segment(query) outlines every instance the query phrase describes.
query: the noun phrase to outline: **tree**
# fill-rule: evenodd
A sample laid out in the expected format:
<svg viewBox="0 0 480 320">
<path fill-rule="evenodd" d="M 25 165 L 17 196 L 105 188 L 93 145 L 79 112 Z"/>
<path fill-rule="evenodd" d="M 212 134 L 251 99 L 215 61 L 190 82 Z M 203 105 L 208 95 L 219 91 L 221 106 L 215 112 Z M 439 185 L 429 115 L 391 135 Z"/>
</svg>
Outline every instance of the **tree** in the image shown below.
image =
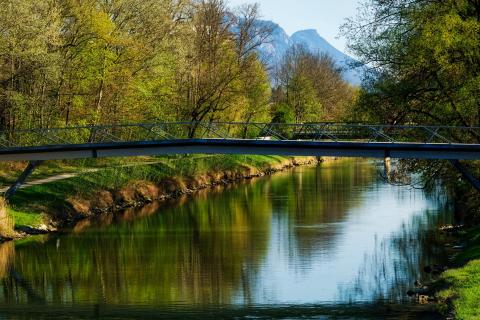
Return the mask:
<svg viewBox="0 0 480 320">
<path fill-rule="evenodd" d="M 244 104 L 240 111 L 240 116 L 236 120 L 248 123 L 253 121 L 260 122 L 268 121 L 271 92 L 270 84 L 268 75 L 263 65 L 258 60 L 250 66 L 249 74 L 246 74 L 242 80 L 242 90 L 245 103 Z"/>
<path fill-rule="evenodd" d="M 356 20 L 352 20 L 344 26 L 344 31 L 350 39 L 350 46 L 363 63 L 370 67 L 371 74 L 365 86 L 359 106 L 361 110 L 373 119 L 394 124 L 401 123 L 443 124 L 467 126 L 478 125 L 480 121 L 480 96 L 478 91 L 480 64 L 480 6 L 477 0 L 456 0 L 438 1 L 420 0 L 398 1 L 375 1 L 368 3 Z M 479 137 L 472 136 L 477 142 Z"/>
<path fill-rule="evenodd" d="M 152 0 L 142 1 L 133 0 L 109 1 L 88 0 L 84 1 L 69 0 L 64 2 L 64 15 L 69 18 L 65 27 L 63 52 L 64 56 L 64 75 L 60 91 L 62 110 L 65 110 L 65 124 L 69 123 L 72 112 L 76 113 L 75 118 L 92 124 L 110 122 L 117 122 L 124 119 L 134 121 L 136 117 L 153 119 L 161 117 L 157 103 L 170 101 L 175 87 L 174 77 L 176 66 L 173 58 L 176 53 L 175 41 L 178 37 L 189 6 L 187 1 L 166 0 L 156 1 Z"/>
<path fill-rule="evenodd" d="M 179 81 L 183 90 L 182 95 L 185 99 L 181 101 L 181 117 L 185 120 L 195 122 L 219 120 L 233 108 L 242 90 L 242 81 L 248 77 L 252 70 L 258 68 L 256 49 L 267 38 L 268 30 L 264 28 L 255 28 L 257 6 L 246 6 L 241 9 L 241 14 L 233 14 L 228 11 L 223 0 L 202 0 L 196 2 L 194 10 L 191 45 L 187 47 L 187 63 Z M 193 136 L 197 126 L 193 125 L 189 134 Z"/>
<path fill-rule="evenodd" d="M 295 46 L 288 50 L 277 73 L 278 83 L 279 87 L 276 92 L 277 103 L 290 105 L 295 116 L 296 122 L 312 122 L 338 120 L 344 116 L 347 106 L 353 103 L 354 97 L 354 91 L 342 78 L 341 72 L 330 57 L 324 54 L 311 52 L 302 46 Z"/>
<path fill-rule="evenodd" d="M 60 13 L 55 1 L 37 1 L 20 0 L 15 2 L 4 0 L 0 0 L 0 130 L 9 130 L 32 126 L 48 126 L 50 117 L 55 116 L 56 111 L 53 107 L 54 101 L 50 90 L 58 83 L 58 67 L 59 56 L 56 50 L 60 43 Z"/>
<path fill-rule="evenodd" d="M 321 103 L 314 89 L 313 84 L 304 74 L 294 74 L 290 80 L 286 89 L 287 95 L 287 104 L 292 108 L 296 123 L 307 122 L 316 122 L 321 120 L 323 112 Z"/>
<path fill-rule="evenodd" d="M 355 19 L 351 19 L 343 28 L 344 32 L 350 39 L 350 47 L 360 59 L 362 63 L 369 66 L 370 74 L 365 82 L 356 109 L 357 119 L 394 124 L 444 125 L 455 126 L 479 126 L 480 119 L 480 1 L 476 0 L 369 0 Z M 459 183 L 458 176 L 450 167 L 443 162 L 404 161 L 402 165 L 403 171 L 422 173 L 425 186 L 435 186 L 434 182 L 440 179 L 445 187 L 452 193 L 459 203 L 470 203 L 478 207 L 478 194 L 464 183 Z M 450 139 L 465 142 L 479 143 L 480 137 L 472 130 L 464 135 L 446 133 Z M 478 165 L 472 164 L 472 170 L 478 172 Z"/>
<path fill-rule="evenodd" d="M 193 122 L 219 120 L 246 121 L 265 120 L 268 115 L 270 88 L 264 67 L 259 60 L 256 49 L 269 38 L 269 29 L 257 23 L 258 9 L 256 5 L 243 6 L 234 11 L 229 10 L 222 0 L 49 0 L 40 2 L 31 0 L 8 1 L 0 0 L 0 129 L 107 124 L 127 122 L 188 120 Z"/>
</svg>

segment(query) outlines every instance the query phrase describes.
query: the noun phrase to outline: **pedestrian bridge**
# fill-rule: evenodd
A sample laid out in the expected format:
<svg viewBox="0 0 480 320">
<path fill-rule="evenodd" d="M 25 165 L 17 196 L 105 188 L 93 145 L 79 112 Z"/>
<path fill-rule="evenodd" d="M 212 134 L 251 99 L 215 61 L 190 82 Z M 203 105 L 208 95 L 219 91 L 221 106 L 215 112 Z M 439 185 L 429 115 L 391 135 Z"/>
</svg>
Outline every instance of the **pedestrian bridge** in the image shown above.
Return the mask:
<svg viewBox="0 0 480 320">
<path fill-rule="evenodd" d="M 167 155 L 172 154 L 242 154 L 307 156 L 357 157 L 384 158 L 387 165 L 390 158 L 409 159 L 428 159 L 449 160 L 476 189 L 480 191 L 480 181 L 458 160 L 480 160 L 480 127 L 420 126 L 402 126 L 332 123 L 286 124 L 258 123 L 176 122 L 171 123 L 137 124 L 101 126 L 85 126 L 6 131 L 0 133 L 0 161 L 29 161 L 25 170 L 4 195 L 7 200 L 11 198 L 37 166 L 46 160 Z"/>
<path fill-rule="evenodd" d="M 369 125 L 363 124 L 328 123 L 290 124 L 252 123 L 176 122 L 170 123 L 136 124 L 100 126 L 85 126 L 8 131 L 0 132 L 0 161 L 34 161 L 68 159 L 178 154 L 248 154 L 271 155 L 356 157 L 418 159 L 480 160 L 480 128 L 476 127 Z"/>
</svg>

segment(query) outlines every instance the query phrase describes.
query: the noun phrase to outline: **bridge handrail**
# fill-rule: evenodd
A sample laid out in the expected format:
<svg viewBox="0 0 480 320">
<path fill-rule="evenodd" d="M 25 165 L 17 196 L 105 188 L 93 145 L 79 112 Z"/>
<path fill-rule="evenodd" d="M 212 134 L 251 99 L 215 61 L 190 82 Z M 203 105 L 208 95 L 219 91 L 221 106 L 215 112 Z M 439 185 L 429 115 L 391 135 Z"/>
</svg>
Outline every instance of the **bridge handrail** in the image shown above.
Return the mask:
<svg viewBox="0 0 480 320">
<path fill-rule="evenodd" d="M 364 140 L 368 142 L 400 142 L 423 143 L 441 143 L 445 144 L 458 143 L 462 144 L 480 143 L 480 127 L 417 125 L 410 124 L 406 125 L 327 122 L 309 123 L 272 123 L 250 122 L 198 122 L 178 121 L 176 122 L 161 122 L 120 124 L 88 125 L 47 128 L 8 130 L 0 131 L 0 149 L 6 149 L 16 147 L 56 145 L 69 145 L 87 143 L 116 142 L 130 142 L 158 140 L 170 140 L 191 138 L 244 139 L 264 139 L 270 137 L 279 140 L 347 141 L 352 140 Z"/>
<path fill-rule="evenodd" d="M 401 125 L 379 124 L 357 123 L 325 122 L 303 123 L 273 123 L 251 122 L 209 122 L 203 121 L 195 122 L 180 121 L 176 122 L 160 122 L 138 123 L 107 124 L 103 125 L 86 125 L 61 127 L 43 128 L 20 129 L 10 130 L 0 130 L 0 134 L 6 132 L 30 132 L 38 130 L 68 130 L 81 129 L 104 128 L 135 127 L 169 125 L 188 125 L 197 124 L 212 125 L 210 124 L 219 125 L 269 125 L 276 126 L 301 127 L 311 125 L 341 126 L 346 127 L 367 128 L 371 127 L 380 128 L 416 129 L 426 128 L 435 129 L 477 130 L 480 130 L 480 126 L 462 126 L 430 125 Z"/>
</svg>

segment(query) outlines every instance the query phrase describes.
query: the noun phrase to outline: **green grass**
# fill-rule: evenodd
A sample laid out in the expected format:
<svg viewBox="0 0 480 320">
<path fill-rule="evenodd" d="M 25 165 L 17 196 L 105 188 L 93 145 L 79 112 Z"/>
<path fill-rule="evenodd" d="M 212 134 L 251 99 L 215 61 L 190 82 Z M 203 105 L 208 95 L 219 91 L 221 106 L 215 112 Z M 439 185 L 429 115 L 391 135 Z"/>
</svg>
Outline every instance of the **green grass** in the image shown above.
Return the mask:
<svg viewBox="0 0 480 320">
<path fill-rule="evenodd" d="M 55 175 L 66 173 L 75 173 L 80 170 L 91 169 L 98 169 L 132 164 L 146 162 L 155 161 L 156 158 L 150 157 L 131 157 L 127 158 L 112 158 L 92 159 L 70 160 L 58 160 L 45 162 L 36 168 L 29 178 L 29 180 L 34 180 L 46 178 Z M 0 164 L 0 185 L 8 185 L 14 182 L 27 165 L 25 162 L 8 162 Z M 173 158 L 171 157 L 163 157 L 163 159 Z"/>
<path fill-rule="evenodd" d="M 83 173 L 75 177 L 21 189 L 17 193 L 10 201 L 10 213 L 15 219 L 16 226 L 24 225 L 35 226 L 43 223 L 42 212 L 60 212 L 66 207 L 66 200 L 69 196 L 80 195 L 87 197 L 99 190 L 106 190 L 113 191 L 118 190 L 132 181 L 141 181 L 158 182 L 168 177 L 191 177 L 203 173 L 229 170 L 233 171 L 245 166 L 263 169 L 271 165 L 282 163 L 287 158 L 278 156 L 179 156 L 148 158 L 141 158 L 141 164 L 136 164 L 130 159 L 121 159 L 103 160 L 97 165 L 98 171 Z M 56 162 L 49 167 L 48 163 L 37 176 L 28 180 L 55 174 L 63 173 L 57 161 Z M 93 167 L 93 163 L 84 161 L 79 163 L 77 169 L 70 161 L 66 167 L 66 172 L 78 172 L 87 167 Z"/>
<path fill-rule="evenodd" d="M 467 249 L 454 256 L 454 263 L 460 265 L 464 265 L 463 267 L 449 270 L 442 275 L 442 281 L 448 288 L 439 293 L 439 297 L 441 302 L 440 307 L 443 311 L 453 308 L 457 319 L 467 320 L 480 319 L 480 228 L 475 228 L 463 233 L 462 238 L 467 242 Z"/>
<path fill-rule="evenodd" d="M 480 260 L 472 261 L 462 268 L 449 270 L 442 275 L 442 279 L 448 284 L 449 288 L 439 293 L 440 300 L 444 302 L 444 308 L 445 310 L 448 303 L 452 303 L 453 308 L 455 312 L 456 319 L 463 320 L 469 320 L 480 319 Z"/>
<path fill-rule="evenodd" d="M 44 223 L 43 219 L 43 215 L 38 213 L 30 213 L 21 211 L 17 211 L 11 208 L 8 208 L 8 214 L 13 218 L 15 223 L 15 227 L 24 226 L 28 226 L 35 227 L 40 225 Z"/>
</svg>

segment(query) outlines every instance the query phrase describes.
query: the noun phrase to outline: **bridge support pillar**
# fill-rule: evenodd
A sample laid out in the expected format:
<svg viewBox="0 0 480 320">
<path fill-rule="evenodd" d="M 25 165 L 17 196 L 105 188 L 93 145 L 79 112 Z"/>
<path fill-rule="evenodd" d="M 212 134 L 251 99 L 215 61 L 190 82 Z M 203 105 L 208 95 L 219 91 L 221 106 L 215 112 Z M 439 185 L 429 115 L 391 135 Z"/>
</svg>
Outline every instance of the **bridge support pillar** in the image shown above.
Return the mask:
<svg viewBox="0 0 480 320">
<path fill-rule="evenodd" d="M 461 164 L 459 160 L 449 160 L 450 162 L 463 176 L 476 190 L 480 192 L 480 182 L 465 166 Z"/>
<path fill-rule="evenodd" d="M 5 193 L 5 200 L 8 202 L 11 198 L 16 192 L 25 182 L 26 180 L 30 175 L 43 161 L 37 160 L 33 161 L 30 161 L 25 169 L 19 177 L 15 182 Z"/>
</svg>

